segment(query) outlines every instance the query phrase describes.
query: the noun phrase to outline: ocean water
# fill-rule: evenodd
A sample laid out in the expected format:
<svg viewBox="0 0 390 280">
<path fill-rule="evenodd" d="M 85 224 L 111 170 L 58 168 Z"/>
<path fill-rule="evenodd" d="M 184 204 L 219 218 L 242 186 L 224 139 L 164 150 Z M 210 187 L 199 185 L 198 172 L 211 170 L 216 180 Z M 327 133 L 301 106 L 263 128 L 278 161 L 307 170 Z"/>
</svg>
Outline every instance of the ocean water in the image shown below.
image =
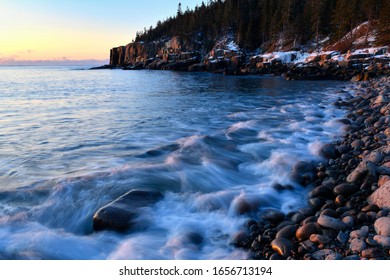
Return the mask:
<svg viewBox="0 0 390 280">
<path fill-rule="evenodd" d="M 289 175 L 295 162 L 303 160 L 320 161 L 318 152 L 322 143 L 330 142 L 341 135 L 342 127 L 337 120 L 345 114 L 331 105 L 339 96 L 339 91 L 346 83 L 322 81 L 286 81 L 279 77 L 257 76 L 233 77 L 203 73 L 186 73 L 162 71 L 92 71 L 69 67 L 0 67 L 0 259 L 245 259 L 248 253 L 234 247 L 231 240 L 232 235 L 240 229 L 248 218 L 255 218 L 262 209 L 271 208 L 279 209 L 287 213 L 305 205 L 306 189 L 291 180 Z M 92 217 L 98 209 L 133 189 L 151 188 L 161 191 L 164 195 L 162 200 L 144 209 L 140 219 L 147 221 L 147 226 L 134 232 L 92 231 Z M 238 205 L 244 201 L 254 207 L 250 213 L 241 214 Z M 291 189 L 279 191 L 273 187 L 276 183 L 292 185 Z"/>
</svg>

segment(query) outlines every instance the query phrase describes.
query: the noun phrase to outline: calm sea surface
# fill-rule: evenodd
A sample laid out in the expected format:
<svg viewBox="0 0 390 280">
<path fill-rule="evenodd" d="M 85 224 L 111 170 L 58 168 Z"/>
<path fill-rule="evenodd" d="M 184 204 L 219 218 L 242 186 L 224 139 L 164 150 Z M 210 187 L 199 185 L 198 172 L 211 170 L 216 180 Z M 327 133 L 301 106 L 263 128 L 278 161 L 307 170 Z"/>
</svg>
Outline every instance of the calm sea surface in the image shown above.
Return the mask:
<svg viewBox="0 0 390 280">
<path fill-rule="evenodd" d="M 294 164 L 300 160 L 319 161 L 318 150 L 321 144 L 333 140 L 341 134 L 341 127 L 336 120 L 344 114 L 329 105 L 339 97 L 337 93 L 346 84 L 335 82 L 310 82 L 286 81 L 278 77 L 231 77 L 201 73 L 187 73 L 156 71 L 90 71 L 68 67 L 0 67 L 0 259 L 246 259 L 246 253 L 231 246 L 231 236 L 240 229 L 248 218 L 255 217 L 261 209 L 274 208 L 289 212 L 305 205 L 305 189 L 290 180 L 289 175 Z M 93 232 L 92 217 L 96 210 L 135 188 L 154 188 L 164 193 L 164 199 L 146 209 L 142 219 L 148 220 L 148 227 L 137 232 L 117 233 L 111 231 Z M 242 200 L 259 206 L 250 214 L 241 215 L 237 209 Z M 293 189 L 279 192 L 272 187 L 277 183 L 293 185 Z M 192 243 L 190 236 L 198 236 L 196 244 Z"/>
</svg>

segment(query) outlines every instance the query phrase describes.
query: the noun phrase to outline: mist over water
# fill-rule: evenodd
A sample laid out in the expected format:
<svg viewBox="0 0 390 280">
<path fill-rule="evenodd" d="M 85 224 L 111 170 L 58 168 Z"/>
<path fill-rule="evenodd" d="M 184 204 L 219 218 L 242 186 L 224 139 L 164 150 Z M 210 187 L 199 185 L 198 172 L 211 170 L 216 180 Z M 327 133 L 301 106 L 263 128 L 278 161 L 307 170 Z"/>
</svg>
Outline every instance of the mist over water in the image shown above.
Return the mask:
<svg viewBox="0 0 390 280">
<path fill-rule="evenodd" d="M 322 144 L 331 141 L 341 133 L 341 125 L 336 120 L 344 114 L 331 106 L 344 83 L 286 81 L 278 77 L 230 77 L 200 73 L 186 73 L 158 71 L 88 71 L 63 67 L 0 67 L 0 259 L 245 259 L 247 254 L 231 245 L 231 236 L 240 229 L 246 220 L 257 216 L 262 209 L 273 208 L 288 212 L 305 205 L 305 188 L 292 181 L 289 177 L 293 164 L 300 160 L 319 161 L 318 151 Z M 143 209 L 140 219 L 145 226 L 134 232 L 117 233 L 112 231 L 93 232 L 92 217 L 98 209 L 133 189 L 152 188 L 164 193 L 163 200 Z M 276 183 L 293 187 L 282 191 L 272 188 Z M 242 214 L 242 204 L 248 205 L 249 210 Z"/>
</svg>

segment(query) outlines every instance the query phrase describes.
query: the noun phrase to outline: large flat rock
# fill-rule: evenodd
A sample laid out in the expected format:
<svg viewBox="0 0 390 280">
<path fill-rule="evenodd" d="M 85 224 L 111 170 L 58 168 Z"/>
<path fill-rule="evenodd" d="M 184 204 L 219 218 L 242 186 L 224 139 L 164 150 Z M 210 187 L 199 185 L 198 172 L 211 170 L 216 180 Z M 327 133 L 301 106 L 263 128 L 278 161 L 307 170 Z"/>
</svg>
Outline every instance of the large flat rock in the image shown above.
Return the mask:
<svg viewBox="0 0 390 280">
<path fill-rule="evenodd" d="M 139 219 L 140 214 L 142 214 L 143 208 L 152 205 L 162 198 L 162 194 L 156 190 L 148 189 L 135 189 L 123 195 L 117 199 L 98 210 L 93 217 L 93 228 L 95 231 L 106 230 L 112 230 L 121 231 L 134 230 L 144 225 L 143 221 Z"/>
</svg>

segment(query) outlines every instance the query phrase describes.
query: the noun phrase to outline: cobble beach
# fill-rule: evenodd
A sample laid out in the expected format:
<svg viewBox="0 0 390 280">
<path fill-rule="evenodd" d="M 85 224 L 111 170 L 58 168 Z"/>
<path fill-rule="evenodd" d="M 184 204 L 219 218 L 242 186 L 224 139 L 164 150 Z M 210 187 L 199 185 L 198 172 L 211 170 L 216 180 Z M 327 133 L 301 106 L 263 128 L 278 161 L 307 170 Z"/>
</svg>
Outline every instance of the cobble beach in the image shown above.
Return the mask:
<svg viewBox="0 0 390 280">
<path fill-rule="evenodd" d="M 296 162 L 291 176 L 311 190 L 307 196 L 307 207 L 287 214 L 271 209 L 261 212 L 258 220 L 247 220 L 246 229 L 236 234 L 233 239 L 236 245 L 247 248 L 252 252 L 251 257 L 255 259 L 290 259 L 321 260 L 390 259 L 390 140 L 390 107 L 389 103 L 390 87 L 390 77 L 384 77 L 364 82 L 350 84 L 336 94 L 341 95 L 335 106 L 345 108 L 346 112 L 345 119 L 340 120 L 344 125 L 344 136 L 339 140 L 323 146 L 321 152 L 325 159 L 320 165 L 307 162 Z"/>
</svg>

